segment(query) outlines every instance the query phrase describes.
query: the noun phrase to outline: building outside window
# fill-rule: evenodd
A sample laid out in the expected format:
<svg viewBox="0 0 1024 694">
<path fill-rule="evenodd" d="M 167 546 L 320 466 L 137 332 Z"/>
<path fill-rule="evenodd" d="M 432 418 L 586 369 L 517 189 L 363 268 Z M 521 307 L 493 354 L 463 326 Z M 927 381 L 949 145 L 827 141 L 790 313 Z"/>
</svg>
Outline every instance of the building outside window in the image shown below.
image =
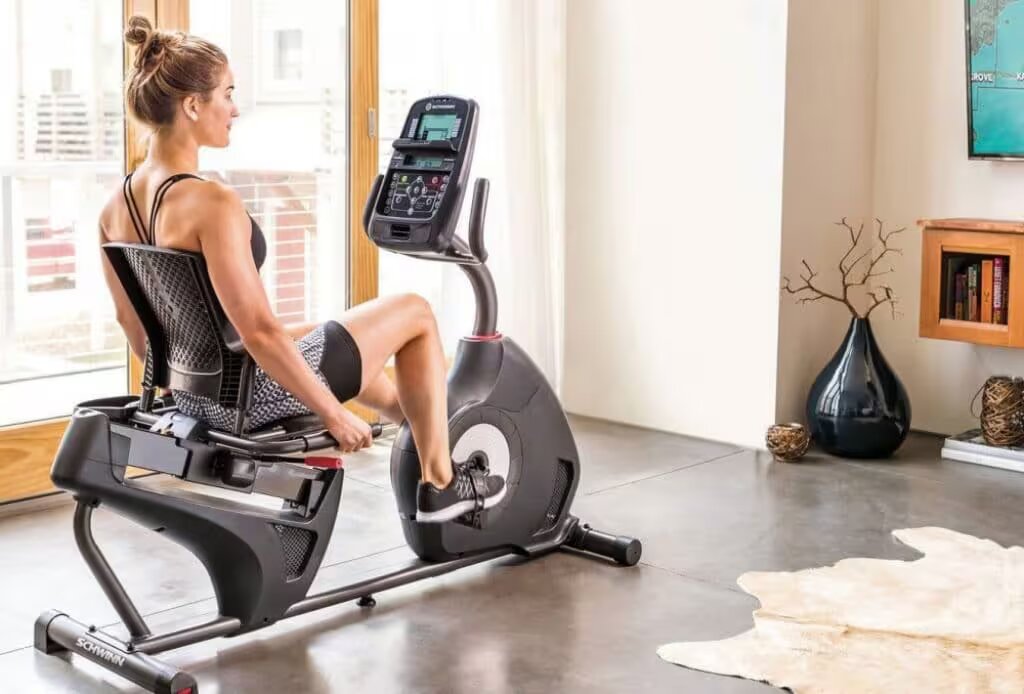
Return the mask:
<svg viewBox="0 0 1024 694">
<path fill-rule="evenodd" d="M 286 29 L 274 31 L 274 76 L 276 80 L 302 80 L 302 31 L 298 29 Z"/>
</svg>

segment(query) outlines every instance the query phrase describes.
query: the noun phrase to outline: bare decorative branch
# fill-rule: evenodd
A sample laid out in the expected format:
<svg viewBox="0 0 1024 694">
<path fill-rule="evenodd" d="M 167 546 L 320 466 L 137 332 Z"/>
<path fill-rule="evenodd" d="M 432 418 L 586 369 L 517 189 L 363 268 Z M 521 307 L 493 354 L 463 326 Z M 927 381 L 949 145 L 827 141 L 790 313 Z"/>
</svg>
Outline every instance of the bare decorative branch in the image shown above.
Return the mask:
<svg viewBox="0 0 1024 694">
<path fill-rule="evenodd" d="M 902 250 L 889 245 L 892 237 L 905 231 L 905 227 L 886 232 L 882 221 L 877 218 L 877 244 L 870 245 L 867 250 L 855 255 L 862 239 L 865 226 L 862 222 L 857 230 L 844 218 L 835 225 L 845 230 L 849 238 L 850 245 L 839 261 L 838 266 L 843 291 L 839 294 L 827 292 L 813 281 L 818 275 L 804 259 L 800 260 L 804 269 L 799 276 L 803 283 L 795 287 L 789 277 L 784 277 L 783 290 L 792 295 L 801 295 L 797 302 L 801 304 L 812 303 L 825 299 L 844 304 L 854 317 L 867 318 L 879 306 L 889 303 L 894 319 L 898 315 L 896 309 L 897 300 L 890 285 L 881 285 L 873 289 L 868 289 L 872 280 L 894 272 L 894 267 L 879 268 L 879 264 L 890 254 L 902 255 Z M 850 291 L 855 288 L 861 289 L 872 302 L 862 315 L 850 298 Z M 854 273 L 855 269 L 863 265 L 863 269 Z"/>
<path fill-rule="evenodd" d="M 849 270 L 844 265 L 859 243 L 861 236 L 863 232 L 864 224 L 862 223 L 858 231 L 855 233 L 844 217 L 836 226 L 842 226 L 848 230 L 850 235 L 851 243 L 850 249 L 844 255 L 840 260 L 839 265 L 839 269 L 845 278 Z"/>
</svg>

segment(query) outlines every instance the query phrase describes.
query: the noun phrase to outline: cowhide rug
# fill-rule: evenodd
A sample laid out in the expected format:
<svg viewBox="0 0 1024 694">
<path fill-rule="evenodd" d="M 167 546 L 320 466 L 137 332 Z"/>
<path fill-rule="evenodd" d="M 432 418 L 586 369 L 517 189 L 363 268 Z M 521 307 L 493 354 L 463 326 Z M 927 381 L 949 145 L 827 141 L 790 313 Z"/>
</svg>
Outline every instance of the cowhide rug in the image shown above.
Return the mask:
<svg viewBox="0 0 1024 694">
<path fill-rule="evenodd" d="M 657 653 L 667 661 L 690 668 L 766 682 L 799 694 L 946 693 L 1024 693 L 1024 547 L 1004 548 L 995 543 L 945 529 L 930 527 L 894 531 L 897 540 L 925 554 L 922 559 L 907 561 L 856 558 L 843 560 L 833 566 L 794 572 L 756 572 L 744 574 L 737 583 L 760 600 L 761 607 L 754 612 L 754 628 L 736 637 L 716 642 L 673 643 L 661 647 Z"/>
</svg>

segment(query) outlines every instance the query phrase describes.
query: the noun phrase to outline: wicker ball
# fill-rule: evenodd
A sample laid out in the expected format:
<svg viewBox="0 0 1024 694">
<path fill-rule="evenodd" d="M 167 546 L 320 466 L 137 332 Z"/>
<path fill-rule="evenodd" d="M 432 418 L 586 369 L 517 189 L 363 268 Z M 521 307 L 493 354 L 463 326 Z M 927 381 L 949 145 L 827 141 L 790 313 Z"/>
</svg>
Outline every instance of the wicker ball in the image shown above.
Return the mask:
<svg viewBox="0 0 1024 694">
<path fill-rule="evenodd" d="M 993 376 L 986 381 L 982 388 L 982 407 L 980 422 L 984 439 L 991 446 L 1015 446 L 1024 441 L 1024 427 L 1022 427 L 1022 416 L 1024 416 L 1024 383 L 1021 379 L 1004 376 Z"/>
<path fill-rule="evenodd" d="M 777 461 L 786 462 L 793 462 L 799 459 L 807 452 L 810 441 L 809 431 L 800 423 L 788 423 L 786 424 L 776 424 L 769 427 L 766 434 L 766 444 L 768 449 Z"/>
</svg>

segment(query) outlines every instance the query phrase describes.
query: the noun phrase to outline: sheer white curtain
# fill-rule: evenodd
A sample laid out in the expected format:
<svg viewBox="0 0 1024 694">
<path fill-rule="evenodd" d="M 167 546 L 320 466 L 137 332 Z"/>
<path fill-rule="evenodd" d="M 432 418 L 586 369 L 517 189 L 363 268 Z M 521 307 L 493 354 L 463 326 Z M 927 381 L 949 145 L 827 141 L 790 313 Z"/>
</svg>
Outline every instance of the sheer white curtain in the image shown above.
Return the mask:
<svg viewBox="0 0 1024 694">
<path fill-rule="evenodd" d="M 435 0 L 430 6 L 430 25 L 423 25 L 422 3 L 408 0 L 381 0 L 381 109 L 384 128 L 415 99 L 439 92 L 475 99 L 480 105 L 480 124 L 472 175 L 490 179 L 491 187 L 485 238 L 498 291 L 498 330 L 516 340 L 532 356 L 557 390 L 562 376 L 564 294 L 565 0 Z M 473 317 L 473 291 L 457 266 L 433 264 L 385 253 L 381 255 L 381 295 L 412 290 L 427 296 L 435 309 L 447 353 L 453 354 L 459 338 L 471 332 Z M 466 197 L 459 234 L 465 235 L 472 191 Z M 390 141 L 381 139 L 382 157 L 390 154 Z"/>
</svg>

